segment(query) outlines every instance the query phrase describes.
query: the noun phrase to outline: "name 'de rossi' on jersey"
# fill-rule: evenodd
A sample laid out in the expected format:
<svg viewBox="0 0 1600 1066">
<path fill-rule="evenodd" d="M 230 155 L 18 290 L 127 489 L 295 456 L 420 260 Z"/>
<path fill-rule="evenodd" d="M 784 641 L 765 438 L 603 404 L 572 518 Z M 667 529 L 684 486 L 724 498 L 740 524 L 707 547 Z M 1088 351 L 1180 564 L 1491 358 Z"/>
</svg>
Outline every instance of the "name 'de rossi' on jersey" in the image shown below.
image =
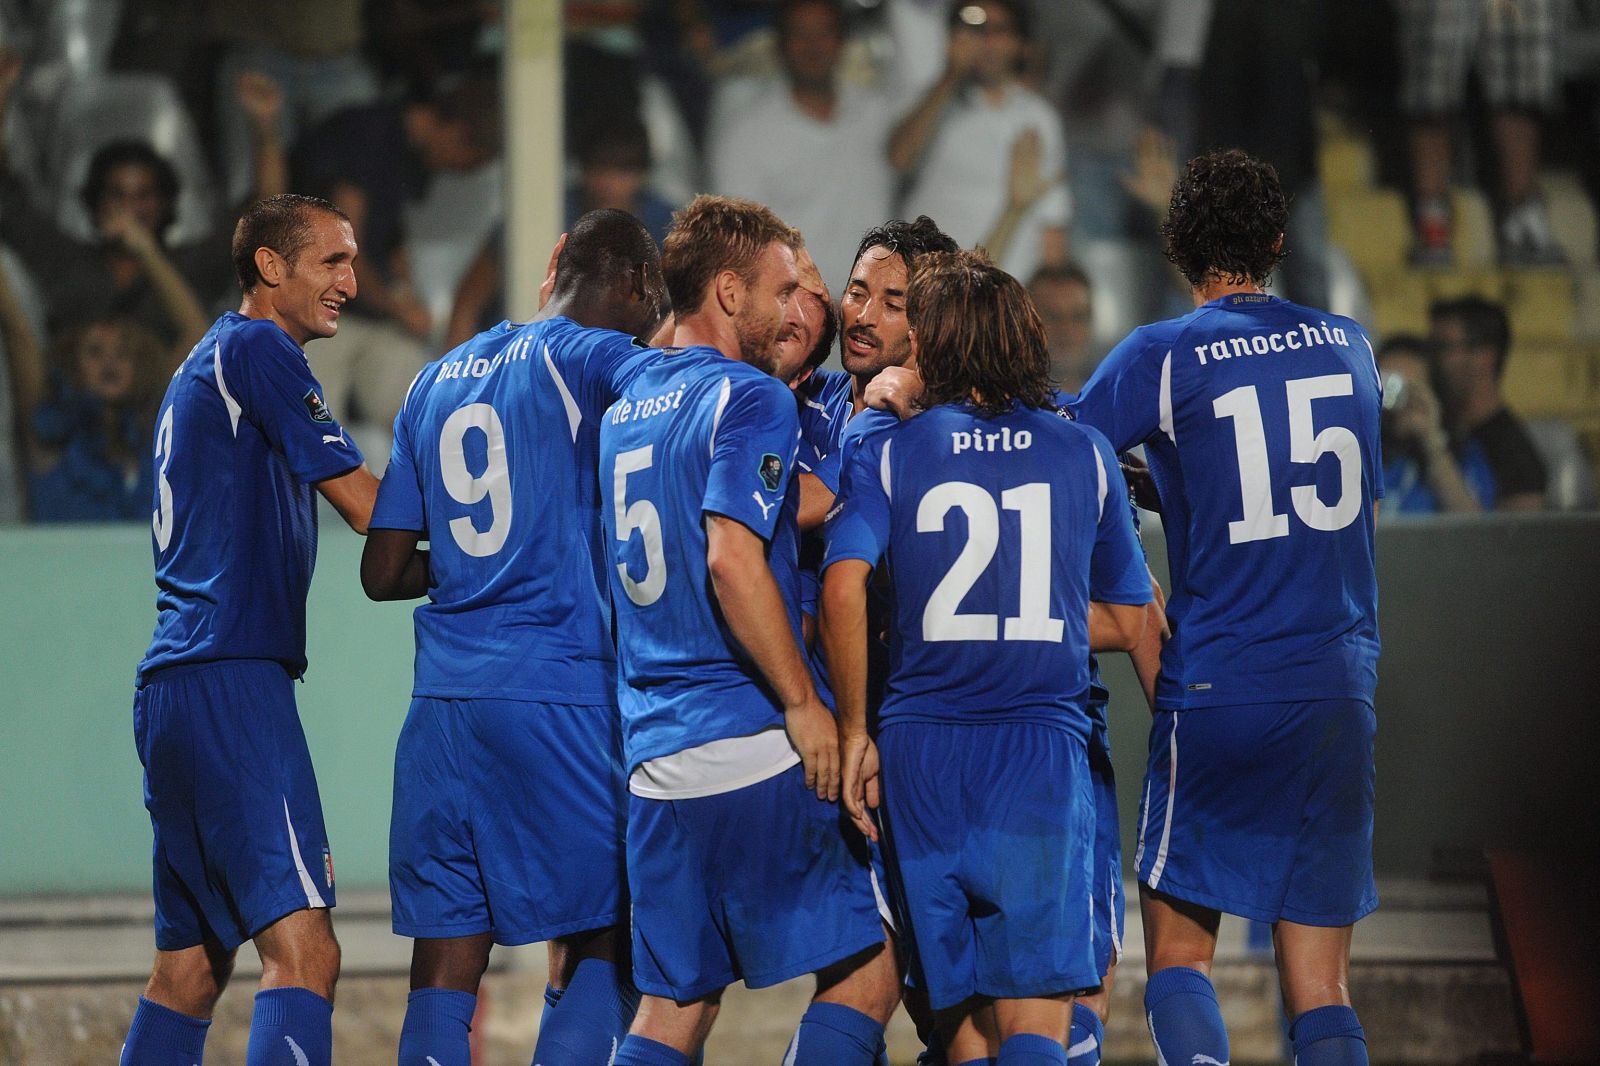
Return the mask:
<svg viewBox="0 0 1600 1066">
<path fill-rule="evenodd" d="M 687 384 L 680 384 L 676 390 L 637 401 L 622 400 L 612 407 L 610 420 L 613 425 L 646 419 L 658 414 L 679 408 Z"/>
<path fill-rule="evenodd" d="M 1225 338 L 1193 347 L 1202 366 L 1210 362 L 1251 355 L 1263 355 L 1317 346 L 1338 344 L 1344 346 L 1349 344 L 1347 333 L 1342 327 L 1328 327 L 1325 322 L 1319 326 L 1301 322 L 1297 329 L 1284 332 Z"/>
</svg>

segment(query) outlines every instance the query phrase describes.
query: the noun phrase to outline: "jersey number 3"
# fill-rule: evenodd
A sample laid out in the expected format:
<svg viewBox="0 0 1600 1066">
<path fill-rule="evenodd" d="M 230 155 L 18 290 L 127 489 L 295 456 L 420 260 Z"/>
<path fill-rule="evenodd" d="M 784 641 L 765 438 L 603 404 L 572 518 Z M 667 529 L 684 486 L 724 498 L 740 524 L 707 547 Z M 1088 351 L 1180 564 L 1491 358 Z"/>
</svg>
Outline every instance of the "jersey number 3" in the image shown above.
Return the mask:
<svg viewBox="0 0 1600 1066">
<path fill-rule="evenodd" d="M 1338 461 L 1340 492 L 1334 505 L 1323 504 L 1314 484 L 1290 487 L 1290 501 L 1297 516 L 1310 529 L 1334 532 L 1349 525 L 1362 510 L 1362 460 L 1359 440 L 1349 428 L 1330 426 L 1317 433 L 1314 429 L 1312 406 L 1317 399 L 1352 395 L 1353 385 L 1350 374 L 1339 374 L 1286 380 L 1290 435 L 1289 462 L 1315 465 L 1324 454 L 1332 453 Z M 1229 543 L 1238 544 L 1288 536 L 1289 515 L 1274 511 L 1271 470 L 1264 425 L 1256 386 L 1241 386 L 1213 399 L 1215 418 L 1232 420 L 1239 467 L 1244 517 L 1228 522 Z"/>
</svg>

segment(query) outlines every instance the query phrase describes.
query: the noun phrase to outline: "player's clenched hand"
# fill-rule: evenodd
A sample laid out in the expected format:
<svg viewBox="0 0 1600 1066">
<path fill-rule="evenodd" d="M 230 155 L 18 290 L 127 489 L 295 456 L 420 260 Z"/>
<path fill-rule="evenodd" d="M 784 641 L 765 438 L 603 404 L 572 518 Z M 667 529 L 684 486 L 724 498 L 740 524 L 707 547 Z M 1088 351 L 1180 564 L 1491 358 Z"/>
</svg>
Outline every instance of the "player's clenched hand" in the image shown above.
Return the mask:
<svg viewBox="0 0 1600 1066">
<path fill-rule="evenodd" d="M 802 758 L 806 789 L 815 791 L 819 799 L 835 802 L 839 795 L 839 746 L 835 719 L 812 693 L 806 702 L 785 712 L 785 728 L 791 743 Z"/>
<path fill-rule="evenodd" d="M 914 414 L 923 391 L 923 383 L 918 372 L 902 367 L 888 367 L 881 371 L 869 382 L 864 398 L 869 407 L 890 411 L 902 420 Z"/>
<path fill-rule="evenodd" d="M 863 733 L 841 737 L 842 797 L 846 811 L 859 829 L 872 841 L 878 840 L 877 828 L 868 811 L 877 809 L 880 801 L 879 782 L 880 765 L 878 752 L 870 738 Z"/>
</svg>

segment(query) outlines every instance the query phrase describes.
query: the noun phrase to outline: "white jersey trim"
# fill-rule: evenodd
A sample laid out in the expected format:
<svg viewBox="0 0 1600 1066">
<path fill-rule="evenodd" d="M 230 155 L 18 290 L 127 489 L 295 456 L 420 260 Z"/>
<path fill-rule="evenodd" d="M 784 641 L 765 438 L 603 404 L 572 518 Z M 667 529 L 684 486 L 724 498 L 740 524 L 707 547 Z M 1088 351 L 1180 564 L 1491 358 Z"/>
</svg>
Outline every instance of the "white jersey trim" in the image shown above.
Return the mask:
<svg viewBox="0 0 1600 1066">
<path fill-rule="evenodd" d="M 708 445 L 708 450 L 713 459 L 715 452 L 715 438 L 720 425 L 720 421 L 730 397 L 731 389 L 731 379 L 725 376 L 722 380 L 718 399 L 715 410 Z"/>
<path fill-rule="evenodd" d="M 755 734 L 718 740 L 650 760 L 635 769 L 629 779 L 629 791 L 640 798 L 671 800 L 695 798 L 730 792 L 753 785 L 782 773 L 802 760 L 782 727 L 774 726 Z"/>
<path fill-rule="evenodd" d="M 1175 794 L 1178 766 L 1178 748 L 1176 734 L 1179 717 L 1174 714 L 1169 743 L 1169 777 L 1164 824 L 1148 884 L 1151 889 L 1158 889 L 1160 880 L 1163 873 L 1167 857 L 1175 806 Z"/>
<path fill-rule="evenodd" d="M 1175 445 L 1176 444 L 1171 386 L 1172 362 L 1170 349 L 1162 362 L 1159 390 L 1159 427 Z"/>
<path fill-rule="evenodd" d="M 297 838 L 285 796 L 283 803 L 286 824 L 291 852 L 302 887 L 306 895 L 308 908 L 326 908 L 327 905 L 316 886 L 305 865 L 300 851 Z"/>
<path fill-rule="evenodd" d="M 221 362 L 220 341 L 215 344 L 213 363 L 215 381 L 229 414 L 233 435 L 237 437 L 238 425 L 243 409 L 230 392 L 225 382 Z"/>
<path fill-rule="evenodd" d="M 880 478 L 885 497 L 892 502 L 890 454 L 890 447 L 892 443 L 892 439 L 885 441 L 880 460 Z"/>
<path fill-rule="evenodd" d="M 567 385 L 555 365 L 547 343 L 544 347 L 544 360 L 563 402 L 566 412 L 572 441 L 575 442 L 582 419 L 581 412 Z"/>
</svg>

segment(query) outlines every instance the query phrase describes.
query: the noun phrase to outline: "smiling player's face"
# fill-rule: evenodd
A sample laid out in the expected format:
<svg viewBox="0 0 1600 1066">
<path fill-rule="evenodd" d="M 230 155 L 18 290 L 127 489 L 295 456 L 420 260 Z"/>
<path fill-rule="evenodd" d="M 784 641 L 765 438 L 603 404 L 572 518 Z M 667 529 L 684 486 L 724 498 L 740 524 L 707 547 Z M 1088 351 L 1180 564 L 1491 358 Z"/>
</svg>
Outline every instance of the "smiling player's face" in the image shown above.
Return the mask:
<svg viewBox="0 0 1600 1066">
<path fill-rule="evenodd" d="M 342 306 L 358 294 L 353 264 L 358 251 L 350 224 L 337 216 L 318 211 L 313 214 L 311 240 L 289 264 L 274 296 L 274 304 L 286 331 L 302 346 L 310 339 L 332 337 L 337 331 Z"/>
<path fill-rule="evenodd" d="M 907 265 L 900 255 L 881 246 L 866 249 L 856 263 L 840 306 L 841 326 L 843 335 L 842 360 L 846 370 L 859 378 L 872 376 L 888 366 L 904 366 L 911 357 L 905 298 L 908 281 Z"/>
</svg>

